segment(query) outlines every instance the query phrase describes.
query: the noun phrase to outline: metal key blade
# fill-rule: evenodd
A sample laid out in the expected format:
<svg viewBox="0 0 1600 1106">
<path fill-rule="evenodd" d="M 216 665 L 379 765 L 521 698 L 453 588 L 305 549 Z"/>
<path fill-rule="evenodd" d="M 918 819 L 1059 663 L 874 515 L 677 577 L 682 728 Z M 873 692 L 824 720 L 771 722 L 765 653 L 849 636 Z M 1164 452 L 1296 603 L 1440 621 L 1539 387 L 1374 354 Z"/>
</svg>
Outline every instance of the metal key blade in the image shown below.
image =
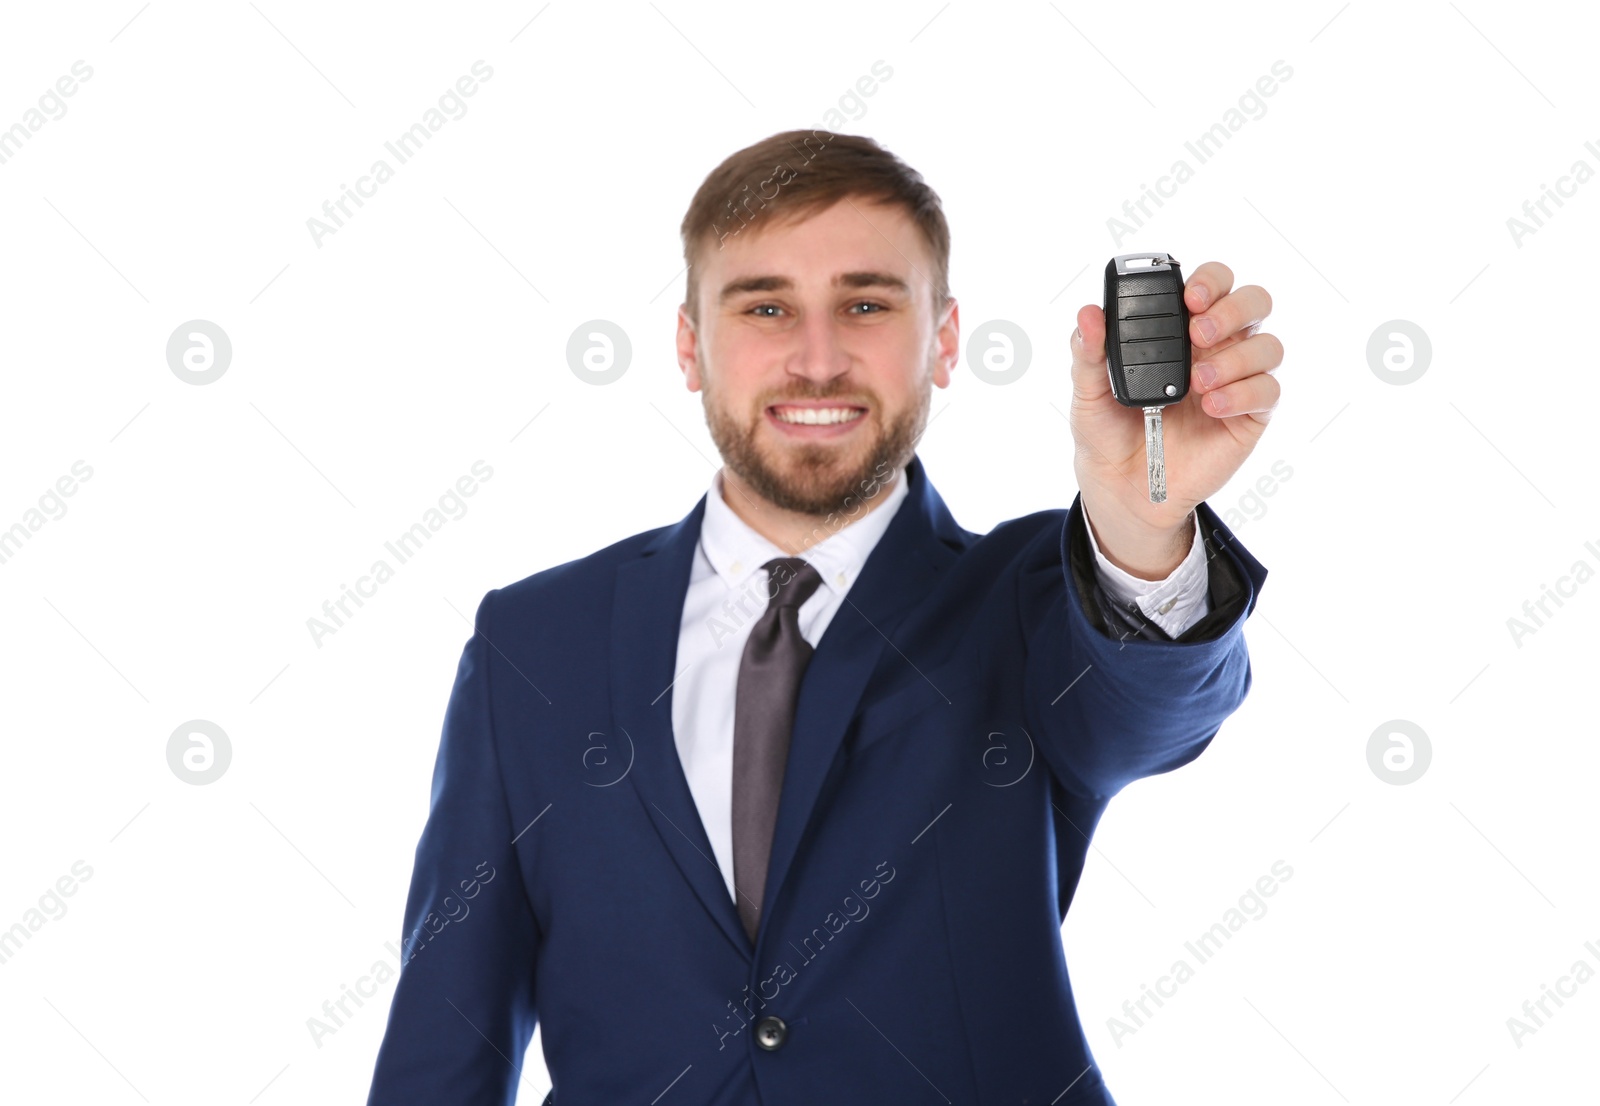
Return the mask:
<svg viewBox="0 0 1600 1106">
<path fill-rule="evenodd" d="M 1162 406 L 1148 406 L 1143 408 L 1144 414 L 1145 436 L 1149 498 L 1151 503 L 1164 503 L 1167 498 L 1166 476 L 1164 450 Z"/>
</svg>

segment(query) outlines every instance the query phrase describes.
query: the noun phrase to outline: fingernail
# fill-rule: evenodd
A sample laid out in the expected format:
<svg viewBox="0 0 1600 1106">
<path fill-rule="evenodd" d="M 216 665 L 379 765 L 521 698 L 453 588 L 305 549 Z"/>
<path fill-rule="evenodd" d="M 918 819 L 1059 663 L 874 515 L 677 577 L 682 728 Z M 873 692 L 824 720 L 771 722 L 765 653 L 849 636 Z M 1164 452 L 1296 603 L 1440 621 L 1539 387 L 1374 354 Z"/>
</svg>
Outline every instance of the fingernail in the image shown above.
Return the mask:
<svg viewBox="0 0 1600 1106">
<path fill-rule="evenodd" d="M 1221 393 L 1211 393 L 1209 397 L 1211 402 L 1212 409 L 1214 414 L 1220 414 L 1226 412 L 1228 405 L 1226 398 Z"/>
<path fill-rule="evenodd" d="M 1071 337 L 1071 341 L 1081 343 L 1082 339 L 1081 332 L 1081 328 L 1077 327 L 1076 326 Z"/>
<path fill-rule="evenodd" d="M 1196 321 L 1196 327 L 1197 331 L 1205 342 L 1209 343 L 1215 338 L 1217 329 L 1215 322 L 1208 317 L 1203 317 Z"/>
<path fill-rule="evenodd" d="M 1202 388 L 1210 388 L 1216 378 L 1216 371 L 1213 365 L 1209 363 L 1203 362 L 1196 367 L 1196 371 Z"/>
<path fill-rule="evenodd" d="M 1208 305 L 1208 291 L 1205 286 L 1197 284 L 1193 286 L 1193 297 L 1198 308 L 1203 309 Z"/>
</svg>

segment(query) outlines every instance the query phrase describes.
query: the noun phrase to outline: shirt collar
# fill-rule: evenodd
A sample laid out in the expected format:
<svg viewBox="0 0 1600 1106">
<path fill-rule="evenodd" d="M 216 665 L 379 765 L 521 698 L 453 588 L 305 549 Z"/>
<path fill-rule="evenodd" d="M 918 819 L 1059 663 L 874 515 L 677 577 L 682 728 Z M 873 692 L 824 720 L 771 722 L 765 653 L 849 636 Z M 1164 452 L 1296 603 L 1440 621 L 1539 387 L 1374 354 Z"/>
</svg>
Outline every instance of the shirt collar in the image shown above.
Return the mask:
<svg viewBox="0 0 1600 1106">
<path fill-rule="evenodd" d="M 711 566 L 731 590 L 741 588 L 771 559 L 791 555 L 751 528 L 727 504 L 722 495 L 722 468 L 714 474 L 707 495 L 700 536 L 701 549 Z M 840 597 L 848 590 L 907 494 L 906 472 L 903 466 L 886 493 L 887 500 L 803 551 L 799 556 L 818 570 L 824 584 Z"/>
</svg>

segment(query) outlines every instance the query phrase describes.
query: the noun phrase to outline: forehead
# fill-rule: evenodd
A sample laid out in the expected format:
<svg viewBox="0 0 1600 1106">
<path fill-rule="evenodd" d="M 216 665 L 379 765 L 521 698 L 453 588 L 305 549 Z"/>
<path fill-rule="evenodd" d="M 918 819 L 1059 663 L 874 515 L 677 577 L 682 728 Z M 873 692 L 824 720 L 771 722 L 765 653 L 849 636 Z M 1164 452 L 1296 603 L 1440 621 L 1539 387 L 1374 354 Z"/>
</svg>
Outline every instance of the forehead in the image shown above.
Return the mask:
<svg viewBox="0 0 1600 1106">
<path fill-rule="evenodd" d="M 699 292 L 715 300 L 729 283 L 740 284 L 766 277 L 786 277 L 796 284 L 844 284 L 849 274 L 871 271 L 894 274 L 920 296 L 931 268 L 927 247 L 919 227 L 902 206 L 847 197 L 824 209 L 799 217 L 778 217 L 756 210 L 747 226 L 723 237 L 720 247 L 713 233 L 700 257 Z"/>
</svg>

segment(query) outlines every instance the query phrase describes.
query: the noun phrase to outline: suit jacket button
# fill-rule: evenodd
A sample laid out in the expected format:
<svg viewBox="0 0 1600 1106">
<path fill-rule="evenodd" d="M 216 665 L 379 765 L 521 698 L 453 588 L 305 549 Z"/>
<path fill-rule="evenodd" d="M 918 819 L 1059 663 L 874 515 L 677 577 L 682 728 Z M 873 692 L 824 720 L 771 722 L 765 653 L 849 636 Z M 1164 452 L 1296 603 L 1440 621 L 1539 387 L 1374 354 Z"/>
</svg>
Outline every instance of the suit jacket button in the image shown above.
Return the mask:
<svg viewBox="0 0 1600 1106">
<path fill-rule="evenodd" d="M 767 1016 L 757 1023 L 754 1034 L 756 1043 L 762 1048 L 770 1051 L 774 1051 L 781 1047 L 787 1035 L 787 1027 L 781 1019 L 775 1016 Z"/>
</svg>

